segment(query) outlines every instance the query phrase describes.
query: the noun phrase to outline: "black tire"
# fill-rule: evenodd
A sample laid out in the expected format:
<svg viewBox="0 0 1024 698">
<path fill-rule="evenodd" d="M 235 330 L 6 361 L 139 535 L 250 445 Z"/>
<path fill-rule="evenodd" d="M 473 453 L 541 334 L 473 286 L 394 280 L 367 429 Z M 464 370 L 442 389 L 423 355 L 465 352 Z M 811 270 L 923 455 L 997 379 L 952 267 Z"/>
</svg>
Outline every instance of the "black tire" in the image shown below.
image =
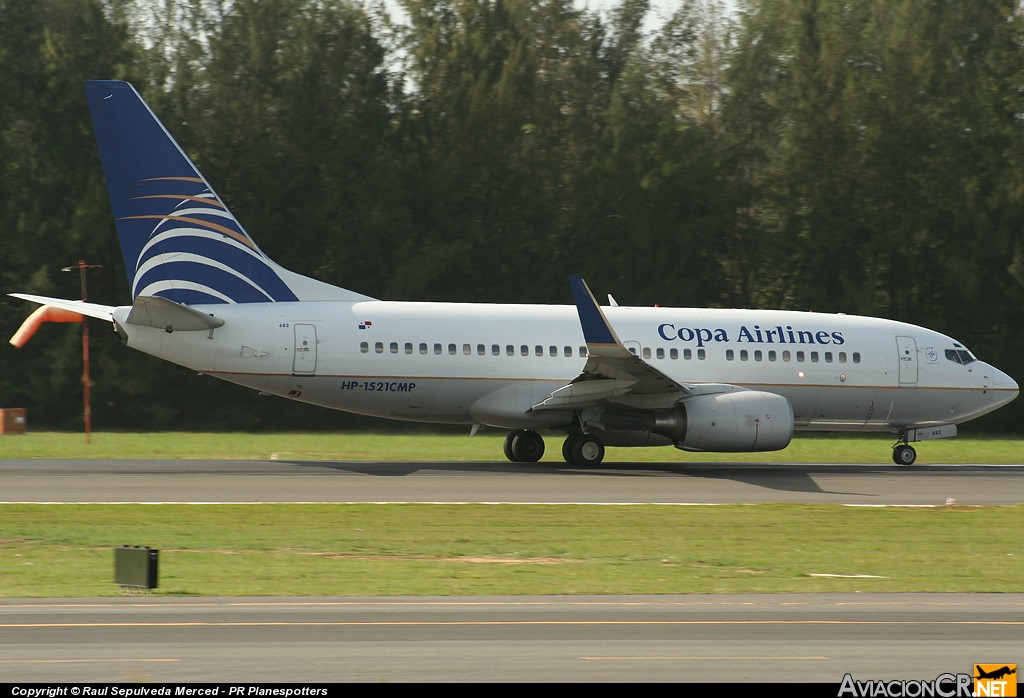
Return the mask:
<svg viewBox="0 0 1024 698">
<path fill-rule="evenodd" d="M 591 434 L 580 434 L 573 440 L 572 449 L 572 461 L 575 465 L 586 466 L 595 466 L 600 464 L 603 460 L 605 453 L 605 448 L 603 442 L 597 437 Z"/>
<path fill-rule="evenodd" d="M 543 438 L 533 430 L 517 430 L 514 434 L 511 440 L 511 451 L 516 462 L 522 462 L 531 463 L 539 461 L 543 456 L 545 449 Z"/>
<path fill-rule="evenodd" d="M 504 442 L 503 449 L 504 455 L 509 461 L 516 462 L 512 447 L 514 438 L 518 432 L 514 431 L 507 434 Z"/>
<path fill-rule="evenodd" d="M 579 436 L 578 434 L 569 434 L 563 442 L 561 452 L 564 461 L 569 464 L 573 464 L 574 462 L 572 453 L 573 445 Z"/>
<path fill-rule="evenodd" d="M 893 461 L 898 465 L 910 465 L 915 462 L 917 456 L 916 451 L 912 446 L 906 445 L 901 445 L 894 448 L 893 453 Z"/>
</svg>

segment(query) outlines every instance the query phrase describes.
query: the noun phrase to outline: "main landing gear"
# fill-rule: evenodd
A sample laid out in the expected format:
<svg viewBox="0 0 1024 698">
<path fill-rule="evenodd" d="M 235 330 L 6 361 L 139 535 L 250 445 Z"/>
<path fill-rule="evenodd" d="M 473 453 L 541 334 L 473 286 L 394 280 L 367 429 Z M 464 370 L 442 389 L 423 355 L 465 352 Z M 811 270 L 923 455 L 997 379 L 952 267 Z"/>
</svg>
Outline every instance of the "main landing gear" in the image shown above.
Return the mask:
<svg viewBox="0 0 1024 698">
<path fill-rule="evenodd" d="M 509 461 L 530 463 L 539 461 L 544 454 L 545 448 L 543 438 L 533 430 L 521 429 L 510 432 L 506 437 L 504 445 L 504 454 Z"/>
<path fill-rule="evenodd" d="M 564 460 L 571 465 L 592 466 L 600 464 L 603 460 L 605 453 L 605 447 L 601 439 L 592 434 L 582 433 L 570 433 L 562 445 L 562 455 Z M 521 429 L 510 432 L 506 437 L 504 445 L 505 456 L 511 461 L 528 463 L 537 462 L 543 456 L 545 448 L 543 438 L 533 430 Z"/>
<path fill-rule="evenodd" d="M 582 433 L 570 433 L 563 443 L 562 450 L 563 459 L 569 464 L 581 466 L 594 466 L 601 463 L 605 454 L 605 447 L 601 439 L 592 434 Z"/>
<path fill-rule="evenodd" d="M 908 444 L 906 433 L 904 432 L 900 434 L 900 439 L 893 447 L 893 455 L 892 453 L 893 462 L 899 465 L 911 465 L 916 461 L 917 455 L 916 450 Z"/>
</svg>

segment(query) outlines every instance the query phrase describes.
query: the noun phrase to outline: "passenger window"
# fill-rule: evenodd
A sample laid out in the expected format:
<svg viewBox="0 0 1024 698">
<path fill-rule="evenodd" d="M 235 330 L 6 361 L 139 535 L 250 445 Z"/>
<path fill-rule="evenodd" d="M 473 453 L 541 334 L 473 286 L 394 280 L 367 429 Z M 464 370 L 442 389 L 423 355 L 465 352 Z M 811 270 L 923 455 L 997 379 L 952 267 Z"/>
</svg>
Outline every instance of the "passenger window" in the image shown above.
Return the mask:
<svg viewBox="0 0 1024 698">
<path fill-rule="evenodd" d="M 565 357 L 572 357 L 573 355 L 573 350 L 571 346 L 565 346 L 563 352 Z"/>
<path fill-rule="evenodd" d="M 467 343 L 463 345 L 463 354 L 468 356 L 472 354 L 471 345 Z"/>
<path fill-rule="evenodd" d="M 790 362 L 791 360 L 791 352 L 787 350 L 786 350 L 782 352 L 782 358 L 783 362 Z"/>
<path fill-rule="evenodd" d="M 656 358 L 660 359 L 664 359 L 665 357 L 665 352 L 664 348 L 659 347 L 656 351 Z"/>
<path fill-rule="evenodd" d="M 412 354 L 413 352 L 413 345 L 411 342 L 407 342 L 406 344 L 405 342 L 404 349 L 406 354 Z"/>
<path fill-rule="evenodd" d="M 587 355 L 587 350 L 586 346 L 580 346 L 578 352 L 579 350 L 579 356 L 582 357 L 586 357 Z"/>
<path fill-rule="evenodd" d="M 521 345 L 520 350 L 521 355 L 525 357 L 529 355 L 529 349 L 528 345 Z"/>
<path fill-rule="evenodd" d="M 378 353 L 383 353 L 384 349 L 383 343 L 381 342 L 376 342 L 375 345 L 375 352 Z"/>
<path fill-rule="evenodd" d="M 763 360 L 763 352 L 760 350 L 755 350 L 754 353 L 754 360 L 759 362 Z"/>
<path fill-rule="evenodd" d="M 486 353 L 486 348 L 484 344 L 478 344 L 477 347 L 477 354 L 481 356 L 485 355 Z"/>
<path fill-rule="evenodd" d="M 777 361 L 777 352 L 774 350 L 770 350 L 768 353 L 768 361 L 773 362 Z"/>
<path fill-rule="evenodd" d="M 650 359 L 651 357 L 651 351 L 650 347 L 644 347 L 643 350 L 643 358 L 646 359 Z"/>
<path fill-rule="evenodd" d="M 698 360 L 705 360 L 706 358 L 706 350 L 702 348 L 701 348 L 697 350 L 697 356 Z"/>
<path fill-rule="evenodd" d="M 536 345 L 535 348 L 535 355 L 541 358 L 544 354 L 543 347 L 540 345 Z"/>
<path fill-rule="evenodd" d="M 552 357 L 557 357 L 558 353 L 557 347 L 553 345 L 552 344 L 549 348 L 549 355 Z"/>
<path fill-rule="evenodd" d="M 368 342 L 361 342 L 360 347 L 360 352 L 363 353 L 368 353 L 369 349 L 369 345 Z"/>
<path fill-rule="evenodd" d="M 735 353 L 733 349 L 730 349 L 726 350 L 726 359 L 729 361 L 733 361 L 735 358 Z"/>
<path fill-rule="evenodd" d="M 427 354 L 428 352 L 428 347 L 426 343 L 420 343 L 419 346 L 419 353 L 422 354 Z"/>
<path fill-rule="evenodd" d="M 449 355 L 456 355 L 457 353 L 457 348 L 456 344 L 452 343 L 449 343 L 448 347 L 448 351 Z"/>
<path fill-rule="evenodd" d="M 390 353 L 395 354 L 399 353 L 399 346 L 397 342 L 391 342 L 390 345 Z"/>
<path fill-rule="evenodd" d="M 439 343 L 435 343 L 433 346 L 433 350 L 435 355 L 441 355 L 443 352 L 442 345 Z"/>
<path fill-rule="evenodd" d="M 815 362 L 815 363 L 819 361 L 819 356 L 818 352 L 814 351 L 813 350 L 810 354 L 810 356 L 811 362 Z"/>
<path fill-rule="evenodd" d="M 857 364 L 861 363 L 861 356 L 859 352 L 854 352 L 852 355 L 853 363 Z"/>
<path fill-rule="evenodd" d="M 740 350 L 740 360 L 743 361 L 748 361 L 749 359 L 749 354 L 748 350 L 743 349 L 745 350 Z"/>
<path fill-rule="evenodd" d="M 844 364 L 847 362 L 847 356 L 845 352 L 839 352 L 838 357 L 839 363 Z"/>
<path fill-rule="evenodd" d="M 805 352 L 801 351 L 797 351 L 796 354 L 796 358 L 797 362 L 804 362 L 805 360 Z"/>
<path fill-rule="evenodd" d="M 497 356 L 501 354 L 500 346 L 496 344 L 493 344 L 491 350 L 492 355 Z"/>
<path fill-rule="evenodd" d="M 833 355 L 832 352 L 825 352 L 824 355 L 826 364 L 827 363 L 832 363 L 833 359 Z"/>
<path fill-rule="evenodd" d="M 688 348 L 685 348 L 683 354 L 684 360 L 690 360 L 693 358 L 693 354 L 692 349 Z"/>
<path fill-rule="evenodd" d="M 673 348 L 671 349 L 670 350 L 669 355 L 671 359 L 676 360 L 679 358 L 679 354 L 678 349 L 674 348 Z"/>
</svg>

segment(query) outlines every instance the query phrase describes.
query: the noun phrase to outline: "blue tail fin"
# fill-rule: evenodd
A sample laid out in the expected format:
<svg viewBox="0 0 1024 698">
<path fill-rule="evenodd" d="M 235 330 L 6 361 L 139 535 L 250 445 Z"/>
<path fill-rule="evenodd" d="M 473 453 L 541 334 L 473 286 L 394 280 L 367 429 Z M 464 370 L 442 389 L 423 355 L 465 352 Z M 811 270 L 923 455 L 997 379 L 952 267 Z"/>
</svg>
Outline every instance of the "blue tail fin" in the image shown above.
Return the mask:
<svg viewBox="0 0 1024 698">
<path fill-rule="evenodd" d="M 184 304 L 241 303 L 308 300 L 368 300 L 364 296 L 290 272 L 273 262 L 262 252 L 130 83 L 118 81 L 86 81 L 85 89 L 133 298 L 153 295 Z"/>
</svg>

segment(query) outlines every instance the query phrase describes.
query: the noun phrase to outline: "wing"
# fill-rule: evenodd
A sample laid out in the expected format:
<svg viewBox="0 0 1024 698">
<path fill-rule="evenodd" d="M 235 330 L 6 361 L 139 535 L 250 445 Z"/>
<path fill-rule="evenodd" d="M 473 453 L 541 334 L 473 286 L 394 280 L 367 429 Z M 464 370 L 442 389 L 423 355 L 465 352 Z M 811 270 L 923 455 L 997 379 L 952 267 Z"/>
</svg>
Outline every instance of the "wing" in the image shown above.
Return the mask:
<svg viewBox="0 0 1024 698">
<path fill-rule="evenodd" d="M 581 374 L 568 384 L 556 390 L 532 410 L 562 409 L 581 409 L 615 398 L 652 407 L 672 404 L 688 395 L 736 391 L 740 387 L 723 384 L 705 384 L 695 385 L 679 382 L 649 364 L 626 348 L 612 327 L 583 279 L 573 274 L 569 279 L 588 351 L 587 362 Z"/>
</svg>

